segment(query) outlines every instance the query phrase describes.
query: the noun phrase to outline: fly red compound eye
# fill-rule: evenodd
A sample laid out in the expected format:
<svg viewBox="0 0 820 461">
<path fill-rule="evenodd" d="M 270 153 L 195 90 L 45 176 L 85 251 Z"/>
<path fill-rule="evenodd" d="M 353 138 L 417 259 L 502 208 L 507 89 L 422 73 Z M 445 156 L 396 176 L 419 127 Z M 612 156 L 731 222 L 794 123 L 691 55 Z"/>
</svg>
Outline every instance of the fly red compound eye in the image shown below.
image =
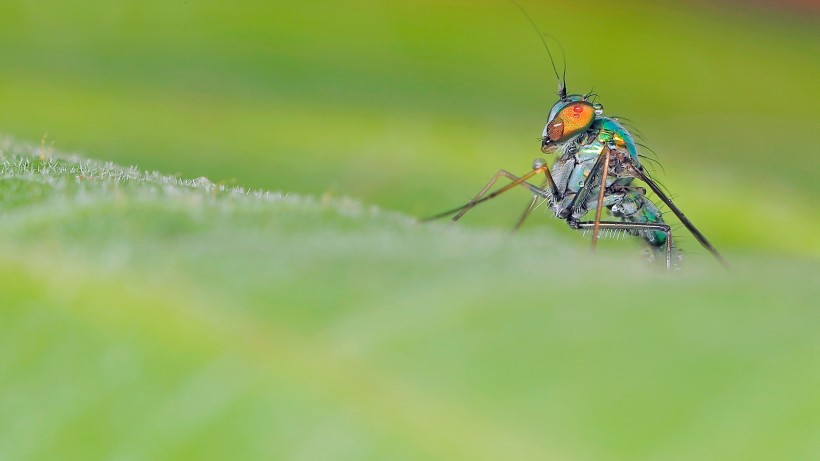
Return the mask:
<svg viewBox="0 0 820 461">
<path fill-rule="evenodd" d="M 550 126 L 560 122 L 562 125 L 562 131 L 555 136 L 550 132 L 550 139 L 559 142 L 564 142 L 582 133 L 590 127 L 596 117 L 593 106 L 587 102 L 582 103 L 578 102 L 567 106 L 560 110 L 554 119 L 550 122 Z M 548 132 L 550 131 L 548 125 Z"/>
</svg>

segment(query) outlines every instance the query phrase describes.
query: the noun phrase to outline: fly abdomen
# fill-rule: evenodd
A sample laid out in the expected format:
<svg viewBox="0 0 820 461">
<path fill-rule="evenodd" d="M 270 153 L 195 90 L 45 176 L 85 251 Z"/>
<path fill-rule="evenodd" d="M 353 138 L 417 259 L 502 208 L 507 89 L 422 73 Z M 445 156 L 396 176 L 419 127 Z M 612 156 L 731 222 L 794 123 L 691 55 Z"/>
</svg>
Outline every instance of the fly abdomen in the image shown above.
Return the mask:
<svg viewBox="0 0 820 461">
<path fill-rule="evenodd" d="M 610 207 L 611 214 L 625 222 L 660 224 L 664 224 L 660 210 L 644 195 L 635 190 L 622 193 Z M 630 233 L 644 239 L 649 245 L 660 249 L 666 245 L 667 234 L 659 230 L 637 230 Z"/>
</svg>

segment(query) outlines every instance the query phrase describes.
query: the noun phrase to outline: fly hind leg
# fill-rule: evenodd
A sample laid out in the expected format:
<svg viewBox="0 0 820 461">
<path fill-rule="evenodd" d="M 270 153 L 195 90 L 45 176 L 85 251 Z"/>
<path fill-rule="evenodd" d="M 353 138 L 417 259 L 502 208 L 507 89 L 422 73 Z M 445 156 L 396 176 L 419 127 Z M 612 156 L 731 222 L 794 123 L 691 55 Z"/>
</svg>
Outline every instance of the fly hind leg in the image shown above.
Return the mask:
<svg viewBox="0 0 820 461">
<path fill-rule="evenodd" d="M 597 222 L 598 228 L 602 230 L 625 231 L 632 235 L 642 236 L 643 234 L 651 232 L 663 234 L 665 243 L 662 245 L 664 250 L 667 272 L 672 268 L 672 248 L 671 229 L 668 225 L 661 223 L 648 223 L 620 221 L 601 221 Z M 572 228 L 577 229 L 592 230 L 596 225 L 596 221 L 577 221 L 569 219 L 568 223 Z M 655 246 L 658 250 L 660 250 L 660 246 Z"/>
<path fill-rule="evenodd" d="M 621 231 L 640 237 L 647 242 L 654 254 L 659 253 L 664 254 L 667 271 L 672 268 L 673 252 L 671 230 L 670 226 L 663 222 L 660 212 L 654 204 L 645 197 L 641 189 L 628 187 L 617 193 L 606 194 L 603 206 L 610 209 L 613 216 L 622 220 L 620 221 L 579 221 L 571 217 L 567 219 L 569 226 L 575 229 L 592 230 L 597 226 L 600 230 Z M 589 206 L 597 205 L 597 201 Z"/>
</svg>

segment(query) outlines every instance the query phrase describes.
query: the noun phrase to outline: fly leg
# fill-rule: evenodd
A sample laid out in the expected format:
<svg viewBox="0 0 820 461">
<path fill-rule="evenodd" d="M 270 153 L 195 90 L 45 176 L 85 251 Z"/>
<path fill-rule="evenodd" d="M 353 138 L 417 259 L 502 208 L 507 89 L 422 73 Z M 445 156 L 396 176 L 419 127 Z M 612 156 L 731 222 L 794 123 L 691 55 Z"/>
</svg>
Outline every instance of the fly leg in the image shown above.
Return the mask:
<svg viewBox="0 0 820 461">
<path fill-rule="evenodd" d="M 702 246 L 712 254 L 726 269 L 730 269 L 729 264 L 717 250 L 683 213 L 648 175 L 642 170 L 630 164 L 625 166 L 634 176 L 647 184 L 650 188 L 671 210 Z"/>
<path fill-rule="evenodd" d="M 606 181 L 609 170 L 610 160 L 610 153 L 608 148 L 604 147 L 601 155 L 604 157 L 603 162 L 601 178 L 601 182 L 599 188 L 600 190 L 596 210 L 592 235 L 591 249 L 594 253 L 597 244 L 600 227 L 599 225 L 603 207 L 604 197 L 606 190 Z"/>
<path fill-rule="evenodd" d="M 518 230 L 523 224 L 530 214 L 535 208 L 539 197 L 539 196 L 534 194 L 526 209 L 522 213 L 515 225 L 513 230 Z"/>
<path fill-rule="evenodd" d="M 527 207 L 522 213 L 522 214 L 514 227 L 514 230 L 518 230 L 523 224 L 533 210 L 537 207 L 538 199 L 544 196 L 534 194 L 530 202 Z M 542 190 L 545 190 L 549 183 L 546 179 L 540 186 Z"/>
<path fill-rule="evenodd" d="M 643 188 L 630 186 L 613 187 L 619 191 L 609 195 L 610 201 L 606 204 L 610 210 L 611 214 L 625 222 L 644 224 L 660 224 L 665 225 L 662 214 L 655 204 L 647 198 Z M 661 251 L 661 247 L 666 247 L 668 260 L 671 252 L 671 259 L 677 259 L 676 251 L 671 245 L 668 232 L 653 230 L 632 231 L 632 234 L 641 238 L 655 251 Z"/>
<path fill-rule="evenodd" d="M 672 243 L 671 228 L 666 224 L 660 223 L 627 222 L 605 221 L 575 221 L 571 219 L 567 221 L 570 226 L 575 229 L 592 229 L 597 226 L 599 229 L 612 230 L 621 230 L 626 231 L 632 234 L 638 234 L 641 232 L 661 232 L 665 238 L 665 259 L 667 272 L 671 271 L 672 253 Z"/>
<path fill-rule="evenodd" d="M 599 175 L 604 171 L 605 162 L 610 164 L 609 159 L 613 155 L 608 148 L 604 148 L 607 155 L 602 154 L 598 156 L 581 188 L 575 195 L 569 205 L 563 207 L 558 211 L 557 216 L 562 219 L 573 219 L 577 221 L 588 211 L 588 206 L 593 200 L 592 192 L 595 190 L 596 186 L 605 185 L 608 172 L 599 179 Z M 599 190 L 599 196 L 603 195 Z"/>
<path fill-rule="evenodd" d="M 472 200 L 466 204 L 461 206 L 435 215 L 421 220 L 424 222 L 455 214 L 451 221 L 456 221 L 478 204 L 482 203 L 518 186 L 526 188 L 535 196 L 540 197 L 552 202 L 557 194 L 557 190 L 547 167 L 543 161 L 536 160 L 533 164 L 533 169 L 519 178 L 505 170 L 499 170 Z M 550 188 L 546 190 L 526 181 L 534 176 L 542 173 L 546 175 Z M 497 181 L 503 177 L 509 179 L 510 183 L 492 192 L 487 193 Z"/>
</svg>

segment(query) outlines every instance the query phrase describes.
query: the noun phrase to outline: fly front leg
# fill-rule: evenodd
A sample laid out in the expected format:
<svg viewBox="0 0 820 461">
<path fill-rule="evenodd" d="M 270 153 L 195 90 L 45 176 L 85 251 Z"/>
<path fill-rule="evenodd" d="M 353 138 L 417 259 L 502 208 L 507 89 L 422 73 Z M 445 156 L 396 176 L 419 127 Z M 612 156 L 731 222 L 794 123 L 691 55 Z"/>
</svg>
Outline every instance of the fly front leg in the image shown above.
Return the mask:
<svg viewBox="0 0 820 461">
<path fill-rule="evenodd" d="M 464 214 L 477 205 L 493 198 L 517 186 L 525 187 L 535 196 L 539 196 L 550 200 L 551 194 L 547 191 L 526 181 L 538 172 L 532 171 L 521 177 L 518 177 L 505 170 L 499 170 L 474 198 L 466 204 L 437 214 L 423 219 L 420 221 L 425 222 L 456 214 L 451 221 L 456 221 L 461 218 Z M 490 188 L 494 185 L 496 181 L 502 177 L 510 179 L 511 183 L 497 190 L 487 194 Z"/>
<path fill-rule="evenodd" d="M 513 230 L 518 230 L 529 216 L 533 210 L 537 208 L 539 199 L 547 202 L 549 208 L 554 208 L 555 199 L 551 200 L 546 198 L 541 195 L 534 194 L 531 200 L 528 205 L 522 213 L 515 225 Z M 545 191 L 548 184 L 545 180 L 545 182 L 541 184 L 541 189 Z"/>
<path fill-rule="evenodd" d="M 451 215 L 451 214 L 456 213 L 451 221 L 457 221 L 472 208 L 481 203 L 496 197 L 501 194 L 518 186 L 526 188 L 534 195 L 545 199 L 552 203 L 557 192 L 546 164 L 542 161 L 535 161 L 531 171 L 520 177 L 514 175 L 505 170 L 499 170 L 472 200 L 463 206 L 446 211 L 424 219 L 422 221 L 428 221 Z M 547 177 L 550 188 L 546 189 L 527 182 L 531 177 L 544 173 Z M 506 178 L 510 180 L 510 183 L 492 192 L 487 193 L 500 178 Z"/>
<path fill-rule="evenodd" d="M 525 209 L 514 227 L 514 230 L 518 230 L 523 224 L 533 210 L 537 207 L 538 201 L 541 198 L 548 202 L 548 206 L 552 209 L 557 199 L 558 191 L 553 178 L 549 169 L 544 169 L 545 179 L 540 188 L 543 190 L 549 190 L 553 198 L 549 200 L 538 194 L 534 194 L 526 209 Z M 537 158 L 533 161 L 533 170 L 544 166 L 545 162 L 543 159 Z"/>
<path fill-rule="evenodd" d="M 537 195 L 533 195 L 531 200 L 526 208 L 522 213 L 515 225 L 513 230 L 518 230 L 523 224 L 530 214 L 536 207 L 538 202 L 539 196 Z"/>
</svg>

